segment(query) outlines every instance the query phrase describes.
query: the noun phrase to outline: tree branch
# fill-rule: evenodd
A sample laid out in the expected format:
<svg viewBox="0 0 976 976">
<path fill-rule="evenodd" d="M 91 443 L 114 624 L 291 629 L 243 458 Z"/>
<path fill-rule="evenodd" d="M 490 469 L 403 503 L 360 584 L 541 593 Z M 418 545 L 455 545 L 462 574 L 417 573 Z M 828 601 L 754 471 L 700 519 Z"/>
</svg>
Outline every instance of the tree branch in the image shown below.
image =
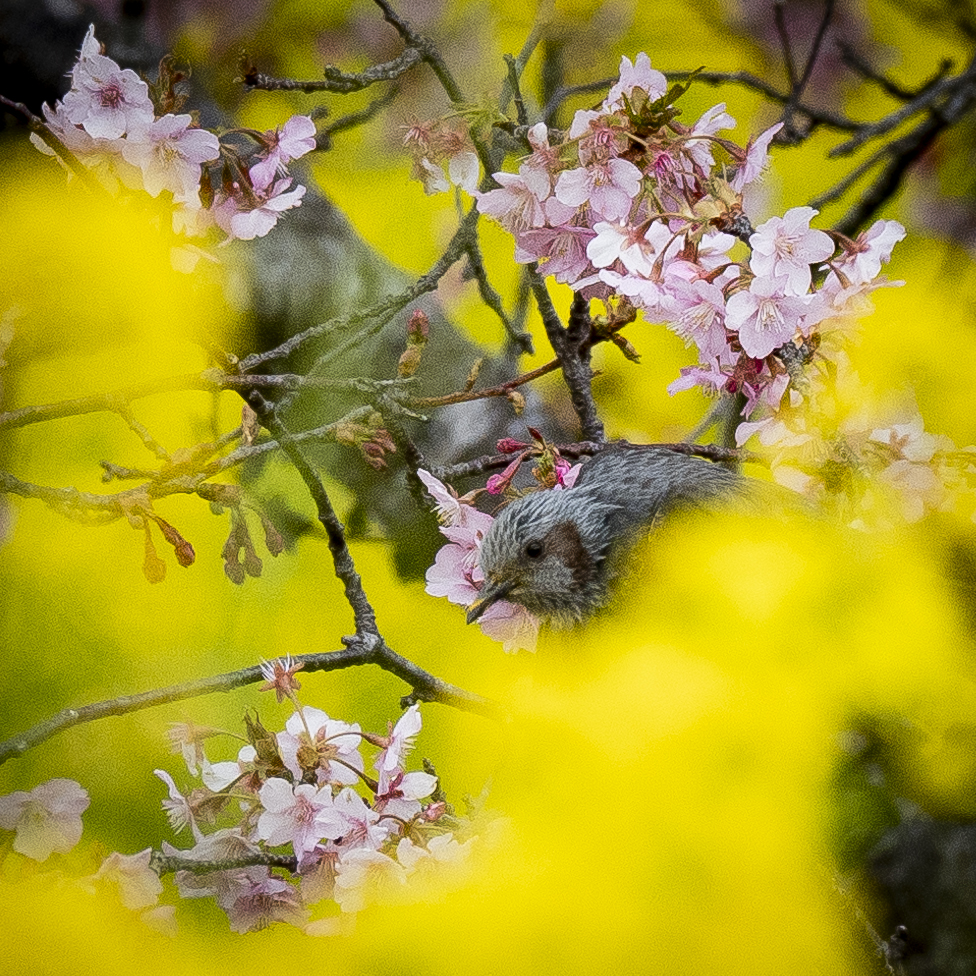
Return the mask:
<svg viewBox="0 0 976 976">
<path fill-rule="evenodd" d="M 120 716 L 174 702 L 221 692 L 225 693 L 265 680 L 261 667 L 254 665 L 239 670 L 133 695 L 123 696 L 93 704 L 67 709 L 0 744 L 0 764 L 24 754 L 32 748 L 75 726 L 115 716 Z M 365 665 L 375 665 L 394 674 L 412 687 L 408 704 L 414 701 L 436 702 L 496 720 L 502 716 L 502 710 L 498 704 L 445 682 L 392 651 L 381 641 L 372 645 L 359 641 L 353 641 L 343 650 L 292 656 L 292 663 L 303 663 L 305 672 L 330 671 Z"/>
</svg>

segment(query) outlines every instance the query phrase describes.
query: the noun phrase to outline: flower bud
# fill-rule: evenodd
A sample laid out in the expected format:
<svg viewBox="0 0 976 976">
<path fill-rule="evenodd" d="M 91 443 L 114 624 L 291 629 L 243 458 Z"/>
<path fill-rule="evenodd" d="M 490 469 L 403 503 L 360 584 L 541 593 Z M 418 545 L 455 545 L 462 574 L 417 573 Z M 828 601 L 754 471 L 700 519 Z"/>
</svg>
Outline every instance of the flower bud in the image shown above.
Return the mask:
<svg viewBox="0 0 976 976">
<path fill-rule="evenodd" d="M 166 564 L 157 554 L 151 535 L 149 520 L 144 520 L 145 540 L 145 554 L 143 566 L 143 572 L 147 580 L 151 583 L 157 583 L 163 581 L 166 575 Z"/>
<path fill-rule="evenodd" d="M 516 415 L 521 415 L 525 408 L 526 403 L 525 398 L 522 394 L 517 391 L 512 390 L 507 393 L 506 397 L 512 405 Z"/>
</svg>

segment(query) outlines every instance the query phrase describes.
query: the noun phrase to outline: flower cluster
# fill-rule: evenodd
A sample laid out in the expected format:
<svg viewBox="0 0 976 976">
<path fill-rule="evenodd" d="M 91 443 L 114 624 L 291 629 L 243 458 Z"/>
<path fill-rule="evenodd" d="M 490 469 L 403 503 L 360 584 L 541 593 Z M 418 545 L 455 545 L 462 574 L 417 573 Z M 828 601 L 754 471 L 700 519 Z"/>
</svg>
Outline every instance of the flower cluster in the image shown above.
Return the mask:
<svg viewBox="0 0 976 976">
<path fill-rule="evenodd" d="M 131 69 L 124 69 L 104 54 L 91 26 L 82 45 L 80 55 L 71 72 L 71 90 L 53 108 L 42 106 L 47 126 L 63 147 L 113 193 L 121 187 L 171 199 L 173 230 L 191 237 L 205 236 L 215 227 L 228 239 L 252 239 L 267 234 L 283 212 L 300 204 L 306 188 L 293 185 L 285 166 L 315 148 L 315 125 L 307 116 L 294 116 L 277 130 L 263 133 L 241 130 L 257 144 L 257 152 L 250 163 L 223 144 L 214 133 L 199 127 L 192 115 L 161 111 L 159 103 L 169 106 L 181 101 L 172 87 L 179 78 L 162 62 L 158 87 L 152 88 Z M 35 133 L 30 139 L 43 152 L 54 156 L 55 150 Z M 213 175 L 206 164 L 218 164 Z"/>
<path fill-rule="evenodd" d="M 74 849 L 81 839 L 83 827 L 81 817 L 90 804 L 89 795 L 76 781 L 64 778 L 53 778 L 28 792 L 18 791 L 0 797 L 0 828 L 14 832 L 12 850 L 39 863 L 48 860 L 52 854 L 65 854 Z M 151 927 L 170 934 L 174 932 L 174 908 L 157 903 L 163 888 L 158 876 L 150 867 L 151 850 L 147 849 L 137 855 L 124 855 L 113 852 L 106 857 L 95 874 L 79 879 L 79 886 L 90 892 L 102 887 L 114 887 L 125 907 L 140 914 L 141 919 Z"/>
<path fill-rule="evenodd" d="M 551 146 L 546 126 L 539 122 L 527 134 L 532 151 L 515 173 L 494 173 L 500 188 L 476 195 L 479 209 L 514 234 L 518 262 L 538 262 L 541 269 L 585 296 L 609 300 L 625 298 L 650 320 L 663 322 L 699 352 L 699 364 L 686 369 L 670 389 L 672 393 L 697 385 L 708 391 L 744 394 L 746 417 L 761 406 L 776 410 L 793 378 L 792 366 L 804 349 L 815 348 L 821 329 L 837 326 L 854 312 L 858 297 L 877 286 L 876 277 L 905 230 L 894 221 L 880 221 L 855 241 L 810 228 L 814 209 L 799 206 L 752 229 L 742 210 L 742 190 L 760 176 L 767 162 L 768 147 L 782 125 L 773 126 L 743 148 L 716 133 L 736 126 L 722 103 L 711 108 L 690 126 L 680 123 L 675 102 L 686 89 L 671 86 L 641 53 L 634 63 L 623 57 L 619 78 L 598 110 L 578 110 L 561 144 Z M 737 259 L 741 240 L 748 240 L 751 254 Z"/>
<path fill-rule="evenodd" d="M 450 541 L 438 550 L 434 564 L 426 573 L 426 592 L 434 596 L 445 597 L 453 603 L 466 607 L 476 601 L 485 578 L 479 564 L 479 554 L 482 541 L 493 520 L 492 516 L 473 507 L 474 498 L 480 491 L 462 497 L 422 468 L 418 475 L 435 502 L 441 532 Z M 535 651 L 540 625 L 540 620 L 522 606 L 503 600 L 497 600 L 477 620 L 483 632 L 492 639 L 501 642 L 506 653 L 514 653 L 521 649 Z M 543 446 L 541 463 L 535 472 L 543 490 L 562 490 L 573 487 L 581 466 L 573 466 Z M 528 456 L 539 451 L 539 447 L 505 439 L 498 444 L 499 450 L 517 455 L 504 471 L 489 478 L 485 490 L 490 494 L 499 494 L 506 490 L 519 467 Z"/>
<path fill-rule="evenodd" d="M 88 808 L 90 801 L 88 794 L 73 780 L 57 778 L 48 781 L 28 792 L 18 791 L 0 797 L 0 829 L 15 832 L 12 846 L 15 851 L 36 861 L 44 861 L 54 853 L 67 853 L 79 842 L 82 832 L 81 814 Z"/>
<path fill-rule="evenodd" d="M 288 660 L 264 666 L 268 687 L 297 705 L 282 731 L 272 734 L 256 720 L 247 720 L 249 744 L 241 748 L 235 761 L 209 763 L 201 744 L 218 731 L 191 726 L 176 726 L 172 740 L 183 753 L 191 776 L 200 776 L 201 786 L 183 794 L 167 772 L 156 770 L 170 794 L 163 804 L 174 830 L 190 829 L 196 844 L 185 851 L 163 844 L 165 854 L 178 857 L 189 866 L 175 873 L 176 885 L 184 898 L 213 897 L 226 913 L 234 931 L 251 931 L 279 920 L 303 926 L 310 932 L 327 931 L 336 919 L 307 923 L 309 906 L 331 900 L 344 913 L 355 913 L 371 902 L 410 897 L 411 878 L 440 883 L 467 858 L 473 837 L 460 841 L 456 835 L 461 824 L 439 794 L 437 777 L 425 771 L 406 771 L 405 760 L 422 725 L 418 704 L 413 706 L 384 734 L 372 733 L 297 702 L 295 667 Z M 282 877 L 261 859 L 266 852 L 295 857 L 292 876 Z M 376 776 L 366 772 L 361 746 L 364 741 L 380 749 L 371 763 Z M 254 862 L 214 869 L 213 862 Z M 207 870 L 191 870 L 192 862 L 208 862 Z"/>
<path fill-rule="evenodd" d="M 859 528 L 879 528 L 904 522 L 916 522 L 929 512 L 956 510 L 976 518 L 976 447 L 958 448 L 948 437 L 927 432 L 921 415 L 909 397 L 902 396 L 892 405 L 872 406 L 873 392 L 863 384 L 843 348 L 833 348 L 806 373 L 802 395 L 796 390 L 776 414 L 740 425 L 735 435 L 740 446 L 754 436 L 769 455 L 774 480 L 811 498 L 849 524 Z"/>
</svg>

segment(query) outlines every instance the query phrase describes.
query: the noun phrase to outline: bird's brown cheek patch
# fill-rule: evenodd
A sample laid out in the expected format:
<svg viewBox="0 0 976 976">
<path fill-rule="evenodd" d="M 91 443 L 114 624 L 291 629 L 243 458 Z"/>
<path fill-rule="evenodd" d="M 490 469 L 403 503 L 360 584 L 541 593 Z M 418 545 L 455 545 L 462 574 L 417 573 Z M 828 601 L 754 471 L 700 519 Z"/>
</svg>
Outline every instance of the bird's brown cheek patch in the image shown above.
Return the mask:
<svg viewBox="0 0 976 976">
<path fill-rule="evenodd" d="M 578 585 L 582 585 L 592 576 L 594 561 L 585 548 L 574 523 L 568 520 L 558 523 L 552 527 L 543 539 L 544 551 L 547 555 L 553 555 L 560 559 L 571 571 L 574 581 Z"/>
</svg>

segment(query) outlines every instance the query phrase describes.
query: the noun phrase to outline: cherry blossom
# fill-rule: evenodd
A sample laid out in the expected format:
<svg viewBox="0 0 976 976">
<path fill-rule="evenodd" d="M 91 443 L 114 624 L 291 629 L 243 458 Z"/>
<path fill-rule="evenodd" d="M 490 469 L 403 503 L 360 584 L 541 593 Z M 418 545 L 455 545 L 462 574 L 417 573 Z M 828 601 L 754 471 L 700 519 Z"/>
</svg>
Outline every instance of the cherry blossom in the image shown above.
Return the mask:
<svg viewBox="0 0 976 976">
<path fill-rule="evenodd" d="M 302 907 L 298 892 L 283 879 L 271 875 L 266 867 L 259 881 L 251 875 L 244 875 L 241 880 L 242 891 L 230 905 L 224 906 L 233 931 L 243 933 L 261 930 L 278 921 L 300 926 L 307 919 L 307 913 Z"/>
<path fill-rule="evenodd" d="M 117 886 L 123 903 L 128 909 L 139 910 L 155 904 L 164 889 L 158 875 L 150 866 L 152 848 L 148 848 L 138 854 L 126 855 L 114 852 L 107 856 L 93 877 L 94 881 L 111 882 Z"/>
<path fill-rule="evenodd" d="M 334 805 L 331 790 L 328 785 L 318 789 L 308 783 L 294 786 L 285 779 L 269 778 L 262 787 L 259 796 L 264 809 L 257 821 L 256 837 L 273 846 L 291 844 L 300 861 L 324 838 L 339 839 L 346 831 L 345 821 Z"/>
<path fill-rule="evenodd" d="M 633 198 L 639 193 L 641 182 L 641 172 L 633 164 L 624 159 L 615 158 L 589 166 L 565 171 L 557 179 L 555 194 L 558 200 L 565 205 L 576 207 L 586 203 L 595 211 L 610 221 L 625 219 L 629 214 Z"/>
<path fill-rule="evenodd" d="M 833 262 L 833 266 L 842 272 L 849 281 L 856 284 L 866 284 L 873 281 L 881 271 L 881 264 L 889 262 L 894 245 L 903 239 L 906 234 L 905 227 L 896 221 L 878 220 L 867 230 L 859 234 L 852 244 L 852 248 L 844 252 L 839 260 Z"/>
<path fill-rule="evenodd" d="M 375 850 L 382 846 L 394 828 L 389 820 L 382 820 L 378 811 L 368 806 L 360 795 L 349 786 L 337 793 L 334 802 L 334 812 L 341 826 L 339 836 L 343 838 L 343 847 L 350 846 Z"/>
<path fill-rule="evenodd" d="M 378 851 L 360 847 L 343 854 L 338 862 L 335 884 L 335 899 L 343 912 L 358 912 L 371 903 L 383 903 L 398 896 L 407 881 L 406 871 L 402 865 L 392 858 Z"/>
<path fill-rule="evenodd" d="M 588 243 L 596 236 L 591 228 L 579 226 L 560 225 L 525 231 L 518 236 L 515 260 L 519 263 L 527 263 L 541 259 L 543 272 L 554 277 L 559 283 L 570 284 L 579 279 L 590 266 L 587 254 Z"/>
<path fill-rule="evenodd" d="M 396 857 L 408 872 L 408 878 L 418 874 L 430 880 L 439 880 L 444 868 L 449 866 L 457 868 L 463 865 L 470 854 L 473 838 L 461 844 L 453 835 L 441 834 L 430 838 L 424 848 L 415 844 L 408 838 L 400 839 L 396 849 Z"/>
<path fill-rule="evenodd" d="M 408 821 L 421 812 L 420 800 L 431 795 L 437 785 L 437 777 L 421 771 L 407 772 L 397 769 L 393 771 L 381 771 L 376 798 L 375 810 L 385 817 L 394 817 L 402 821 Z"/>
<path fill-rule="evenodd" d="M 478 622 L 483 633 L 490 638 L 503 644 L 503 653 L 516 653 L 520 650 L 535 652 L 541 621 L 521 606 L 500 599 L 491 605 L 479 618 Z"/>
<path fill-rule="evenodd" d="M 651 67 L 648 55 L 641 51 L 633 63 L 627 56 L 622 56 L 619 68 L 619 80 L 612 86 L 604 103 L 604 107 L 608 110 L 622 106 L 624 95 L 631 99 L 635 89 L 643 90 L 651 101 L 655 101 L 665 94 L 667 87 L 667 80 L 663 73 Z"/>
<path fill-rule="evenodd" d="M 228 239 L 250 240 L 267 235 L 276 224 L 282 213 L 299 205 L 306 191 L 305 185 L 298 185 L 289 191 L 293 181 L 289 178 L 279 180 L 247 198 L 241 193 L 223 197 L 217 201 L 212 209 L 215 222 L 228 235 Z"/>
<path fill-rule="evenodd" d="M 802 299 L 787 293 L 788 279 L 784 277 L 756 277 L 750 284 L 748 290 L 738 291 L 729 298 L 726 307 L 726 323 L 732 329 L 736 330 L 743 349 L 750 357 L 761 359 L 792 338 L 798 331 L 800 320 L 806 309 L 806 305 Z"/>
<path fill-rule="evenodd" d="M 264 134 L 264 158 L 250 168 L 249 174 L 256 189 L 266 189 L 277 176 L 286 176 L 288 163 L 303 156 L 314 149 L 316 145 L 316 131 L 314 123 L 309 116 L 296 115 L 291 117 L 283 126 Z"/>
<path fill-rule="evenodd" d="M 91 137 L 111 140 L 119 138 L 134 129 L 144 129 L 153 122 L 154 112 L 147 85 L 132 69 L 123 69 L 113 60 L 100 54 L 100 46 L 95 38 L 93 25 L 89 30 L 83 43 L 80 57 L 72 72 L 72 87 L 63 100 L 66 117 L 72 124 L 81 126 Z"/>
<path fill-rule="evenodd" d="M 546 214 L 542 204 L 550 192 L 548 176 L 540 174 L 536 169 L 523 165 L 518 175 L 501 172 L 494 174 L 494 179 L 500 184 L 500 188 L 476 195 L 478 208 L 481 213 L 494 217 L 510 233 L 517 234 L 527 229 L 544 226 L 546 222 Z"/>
<path fill-rule="evenodd" d="M 168 788 L 169 798 L 162 801 L 162 805 L 172 829 L 178 833 L 189 825 L 195 839 L 199 840 L 203 837 L 196 824 L 193 810 L 189 802 L 177 788 L 173 779 L 168 772 L 161 770 L 154 770 L 155 775 L 161 779 Z"/>
<path fill-rule="evenodd" d="M 774 137 L 783 127 L 784 123 L 780 122 L 775 124 L 757 137 L 749 142 L 743 163 L 739 167 L 730 184 L 733 190 L 740 192 L 749 184 L 757 180 L 761 175 L 769 161 L 768 148 Z"/>
<path fill-rule="evenodd" d="M 724 293 L 720 287 L 704 279 L 699 279 L 691 282 L 675 281 L 669 290 L 673 301 L 669 316 L 669 327 L 687 342 L 694 342 L 699 349 L 701 361 L 709 361 L 721 355 L 727 346 L 725 322 L 726 304 Z"/>
<path fill-rule="evenodd" d="M 824 261 L 834 253 L 834 243 L 826 233 L 809 228 L 810 219 L 819 212 L 806 206 L 789 209 L 783 217 L 774 216 L 758 227 L 749 240 L 753 250 L 750 265 L 755 275 L 785 278 L 785 293 L 789 295 L 803 295 L 809 291 L 811 283 L 811 265 Z"/>
<path fill-rule="evenodd" d="M 389 772 L 403 767 L 405 758 L 413 748 L 414 740 L 421 730 L 422 724 L 419 704 L 414 704 L 405 711 L 391 731 L 386 745 L 377 756 L 374 762 L 374 768 L 381 772 Z"/>
<path fill-rule="evenodd" d="M 200 181 L 202 163 L 217 159 L 219 152 L 219 141 L 214 134 L 206 130 L 192 127 L 192 118 L 189 114 L 164 116 L 152 122 L 149 126 L 126 139 L 121 150 L 125 160 L 141 169 L 146 191 L 155 198 L 165 189 L 179 200 L 185 200 L 196 194 Z"/>
<path fill-rule="evenodd" d="M 460 500 L 454 492 L 424 469 L 418 469 L 417 475 L 435 501 L 437 518 L 443 526 L 468 528 L 475 531 L 486 532 L 493 520 L 491 516 Z"/>
<path fill-rule="evenodd" d="M 466 606 L 473 602 L 477 597 L 483 577 L 477 564 L 477 547 L 451 543 L 441 547 L 436 554 L 433 566 L 429 567 L 425 576 L 426 584 L 425 589 L 428 594 L 439 597 L 445 597 L 455 604 Z"/>
<path fill-rule="evenodd" d="M 356 784 L 359 780 L 357 773 L 363 771 L 363 757 L 359 750 L 361 729 L 359 725 L 332 719 L 321 709 L 306 706 L 293 713 L 286 722 L 285 731 L 278 733 L 277 739 L 282 759 L 297 779 L 301 779 L 306 770 L 315 768 L 319 783 Z"/>
<path fill-rule="evenodd" d="M 82 832 L 81 814 L 88 808 L 90 801 L 88 794 L 76 781 L 64 778 L 53 778 L 28 792 L 18 791 L 0 797 L 0 829 L 16 831 L 12 849 L 34 860 L 44 861 L 53 853 L 67 853 L 79 842 Z"/>
</svg>

